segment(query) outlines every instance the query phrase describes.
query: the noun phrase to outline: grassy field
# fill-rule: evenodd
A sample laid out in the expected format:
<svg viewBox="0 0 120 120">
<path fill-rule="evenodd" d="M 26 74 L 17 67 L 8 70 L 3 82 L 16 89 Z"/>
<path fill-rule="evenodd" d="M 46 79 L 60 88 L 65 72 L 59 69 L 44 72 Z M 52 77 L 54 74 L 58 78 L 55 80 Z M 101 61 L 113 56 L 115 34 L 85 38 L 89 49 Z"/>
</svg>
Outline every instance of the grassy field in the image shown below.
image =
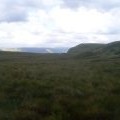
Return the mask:
<svg viewBox="0 0 120 120">
<path fill-rule="evenodd" d="M 106 57 L 101 58 L 95 57 L 81 58 L 77 58 L 70 55 L 64 54 L 37 54 L 0 52 L 0 120 L 120 120 L 120 57 L 112 57 L 104 58 Z"/>
</svg>

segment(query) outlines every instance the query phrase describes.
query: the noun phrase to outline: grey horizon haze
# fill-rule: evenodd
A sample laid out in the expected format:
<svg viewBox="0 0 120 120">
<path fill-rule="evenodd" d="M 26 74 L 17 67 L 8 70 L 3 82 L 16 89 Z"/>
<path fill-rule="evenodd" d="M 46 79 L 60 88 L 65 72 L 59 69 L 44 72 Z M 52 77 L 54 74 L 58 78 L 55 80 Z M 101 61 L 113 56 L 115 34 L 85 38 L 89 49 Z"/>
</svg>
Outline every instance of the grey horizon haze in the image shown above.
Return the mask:
<svg viewBox="0 0 120 120">
<path fill-rule="evenodd" d="M 118 41 L 120 37 L 120 1 L 118 0 L 0 0 L 0 48 L 7 47 L 71 47 L 81 43 L 108 43 L 114 41 Z"/>
</svg>

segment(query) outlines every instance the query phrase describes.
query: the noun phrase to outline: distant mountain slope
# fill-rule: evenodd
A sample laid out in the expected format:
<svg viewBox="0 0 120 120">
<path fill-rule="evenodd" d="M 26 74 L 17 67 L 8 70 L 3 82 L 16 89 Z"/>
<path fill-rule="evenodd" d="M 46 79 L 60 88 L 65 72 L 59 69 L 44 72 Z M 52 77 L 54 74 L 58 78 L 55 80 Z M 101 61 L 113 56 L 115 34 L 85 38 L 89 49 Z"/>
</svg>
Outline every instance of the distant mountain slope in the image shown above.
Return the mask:
<svg viewBox="0 0 120 120">
<path fill-rule="evenodd" d="M 77 45 L 77 46 L 70 49 L 68 51 L 69 54 L 77 54 L 79 56 L 83 56 L 81 57 L 85 56 L 83 57 L 96 56 L 101 56 L 99 55 L 104 56 L 108 56 L 112 55 L 112 56 L 116 55 L 120 55 L 120 41 L 116 41 L 111 43 L 105 44 L 96 44 L 90 43 Z"/>
<path fill-rule="evenodd" d="M 90 52 L 91 50 L 91 52 L 95 50 L 97 50 L 104 47 L 106 45 L 104 44 L 90 43 L 84 43 L 86 44 L 81 44 L 69 49 L 68 52 L 69 53 L 81 53 Z"/>
<path fill-rule="evenodd" d="M 103 48 L 101 52 L 103 52 L 105 54 L 116 54 L 114 55 L 120 54 L 120 41 L 116 41 L 108 44 L 106 44 L 105 48 Z"/>
<path fill-rule="evenodd" d="M 65 47 L 61 48 L 42 48 L 28 47 L 29 48 L 25 47 L 23 48 L 1 48 L 0 51 L 5 51 L 18 52 L 22 52 L 35 53 L 66 53 L 68 49 L 69 48 L 63 48 Z"/>
<path fill-rule="evenodd" d="M 16 51 L 17 52 L 21 52 L 21 49 L 19 48 L 0 48 L 0 51 L 8 51 L 12 52 Z"/>
</svg>

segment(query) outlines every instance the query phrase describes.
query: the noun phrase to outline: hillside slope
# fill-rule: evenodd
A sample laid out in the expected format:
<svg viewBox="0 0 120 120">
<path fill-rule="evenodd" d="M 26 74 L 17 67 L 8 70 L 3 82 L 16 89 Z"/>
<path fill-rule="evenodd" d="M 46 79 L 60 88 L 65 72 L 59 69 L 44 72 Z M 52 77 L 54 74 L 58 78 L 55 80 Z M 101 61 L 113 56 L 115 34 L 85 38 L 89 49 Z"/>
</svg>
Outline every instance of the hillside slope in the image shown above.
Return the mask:
<svg viewBox="0 0 120 120">
<path fill-rule="evenodd" d="M 90 52 L 91 51 L 92 52 L 99 49 L 104 47 L 106 45 L 104 44 L 90 43 L 86 43 L 84 44 L 80 44 L 74 47 L 69 49 L 68 52 L 69 53 L 81 53 Z"/>
<path fill-rule="evenodd" d="M 111 42 L 113 43 L 106 44 L 105 48 L 102 49 L 102 52 L 105 54 L 118 55 L 119 54 L 120 56 L 120 41 L 115 41 L 117 42 Z"/>
<path fill-rule="evenodd" d="M 116 42 L 112 42 L 107 44 L 92 44 L 94 43 L 90 44 L 91 43 L 87 44 L 81 44 L 74 47 L 68 50 L 68 53 L 71 54 L 77 54 L 77 55 L 82 57 L 85 56 L 83 57 L 96 56 L 116 56 L 120 55 L 120 41 L 114 41 Z"/>
</svg>

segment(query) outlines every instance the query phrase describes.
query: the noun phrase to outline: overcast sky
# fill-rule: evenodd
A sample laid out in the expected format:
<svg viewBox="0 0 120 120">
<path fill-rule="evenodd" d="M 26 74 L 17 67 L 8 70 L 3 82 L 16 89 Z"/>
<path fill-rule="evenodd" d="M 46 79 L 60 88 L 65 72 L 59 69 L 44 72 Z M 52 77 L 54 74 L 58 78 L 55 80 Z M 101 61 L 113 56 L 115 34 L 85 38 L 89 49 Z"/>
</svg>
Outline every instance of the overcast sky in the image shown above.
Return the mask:
<svg viewBox="0 0 120 120">
<path fill-rule="evenodd" d="M 94 43 L 106 43 L 119 40 L 120 36 L 120 0 L 0 0 L 0 47 L 36 47 L 69 47 L 82 43 L 87 43 L 85 42 Z"/>
</svg>

